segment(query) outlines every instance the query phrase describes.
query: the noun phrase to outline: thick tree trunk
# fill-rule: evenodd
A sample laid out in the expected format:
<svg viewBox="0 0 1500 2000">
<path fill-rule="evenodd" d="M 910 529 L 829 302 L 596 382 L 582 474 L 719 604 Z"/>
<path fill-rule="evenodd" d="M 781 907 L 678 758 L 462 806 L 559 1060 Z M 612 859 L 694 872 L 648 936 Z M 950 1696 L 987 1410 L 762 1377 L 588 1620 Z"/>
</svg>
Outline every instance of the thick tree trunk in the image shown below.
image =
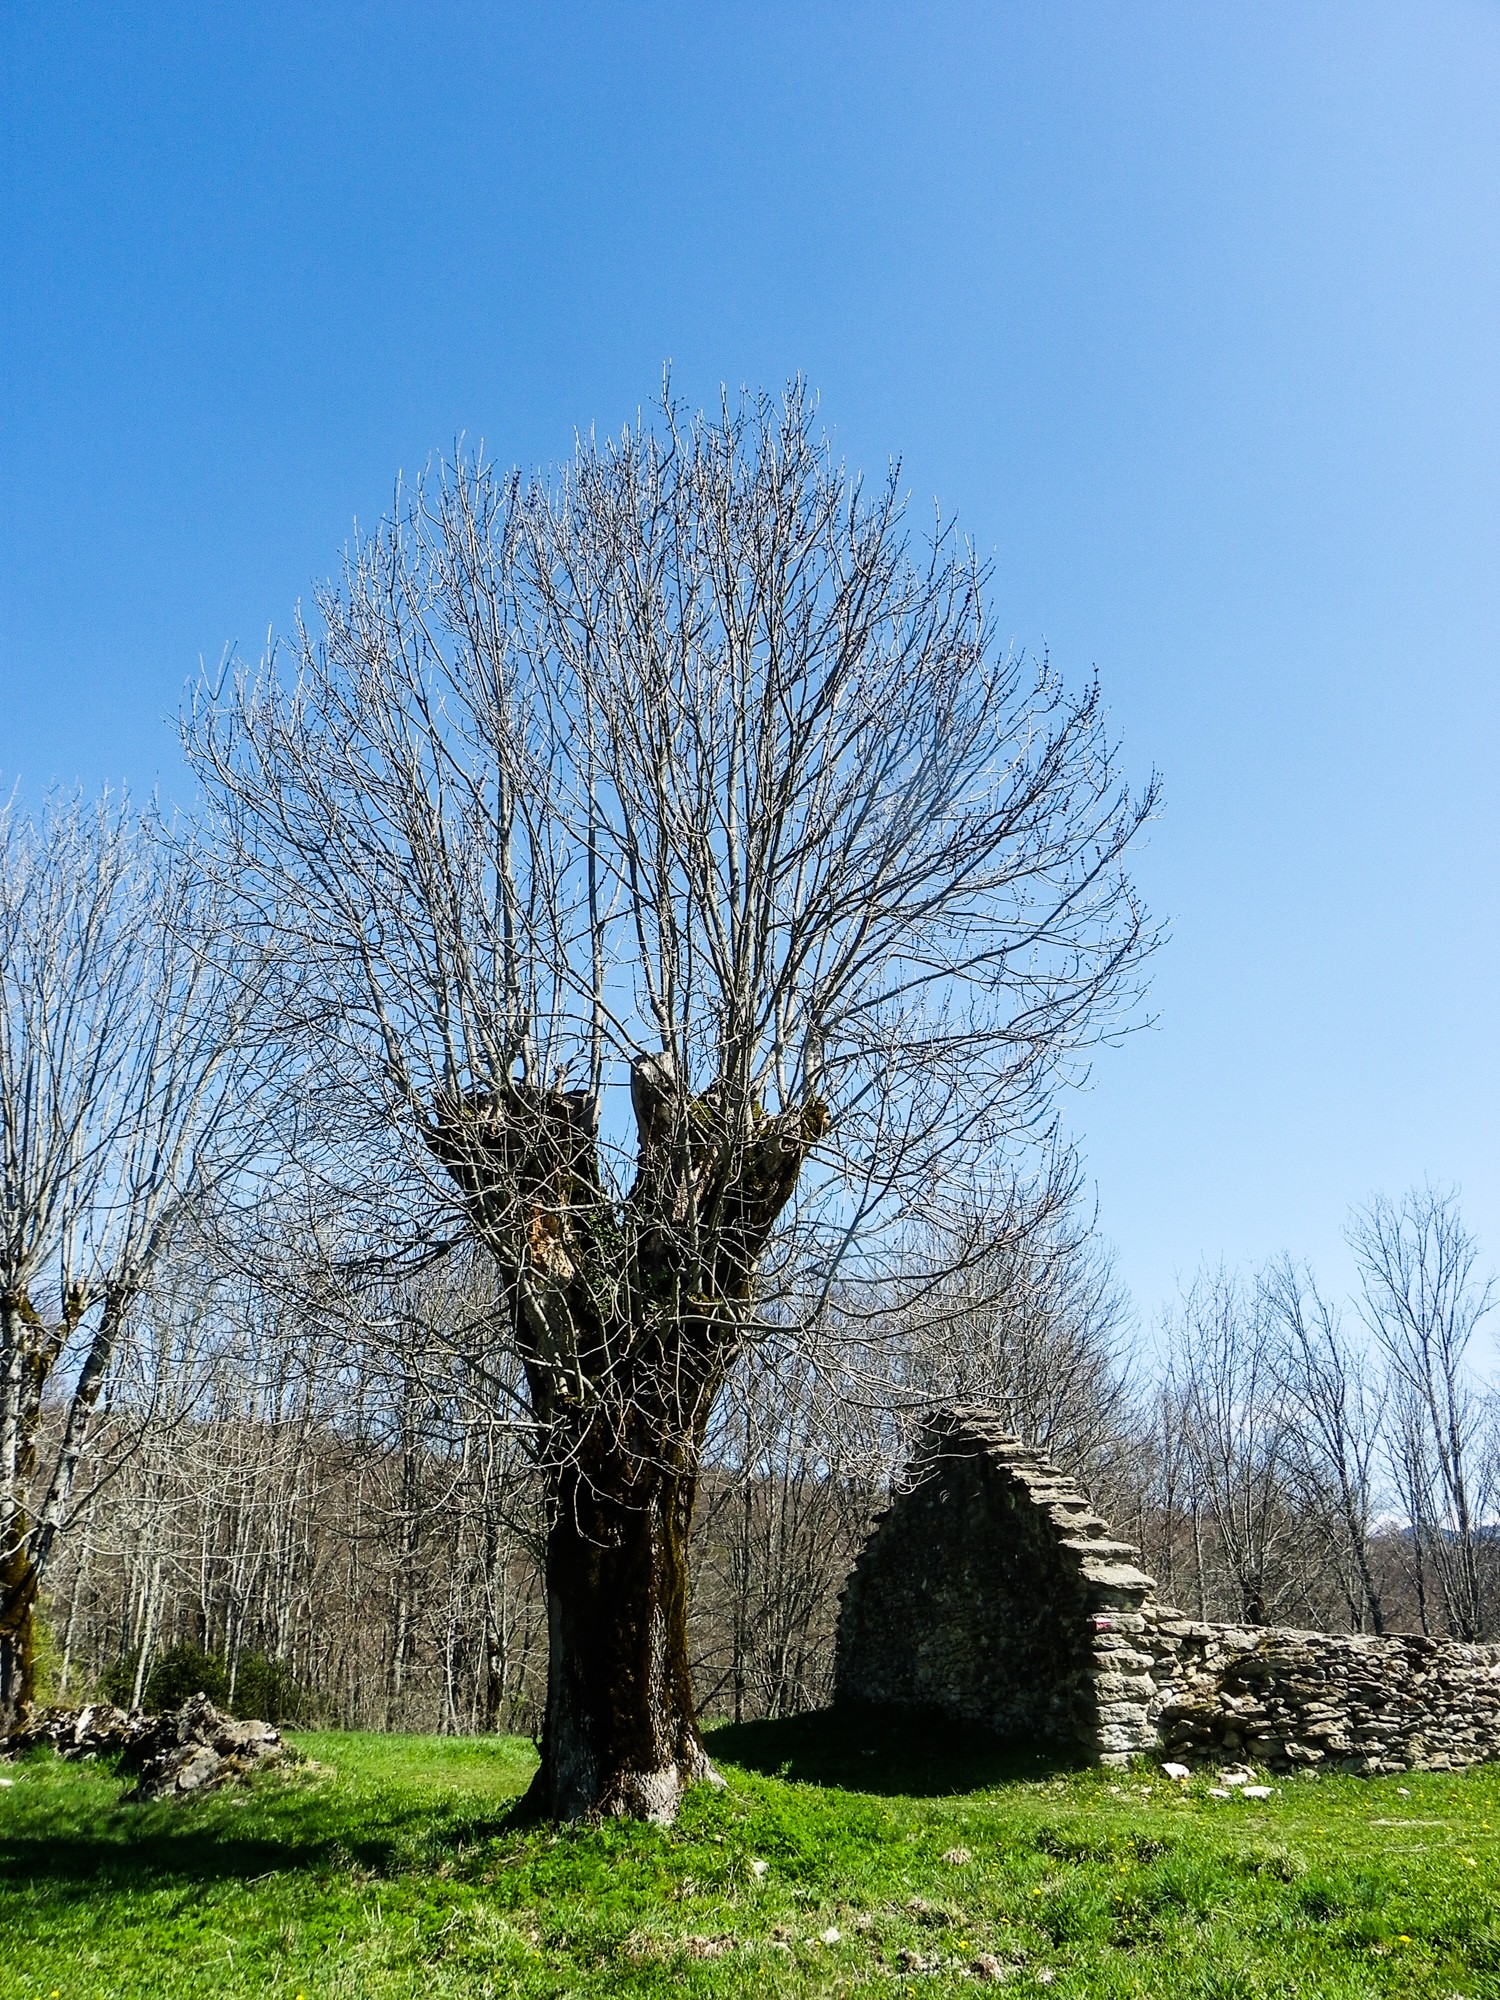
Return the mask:
<svg viewBox="0 0 1500 2000">
<path fill-rule="evenodd" d="M 696 1725 L 687 1656 L 687 1547 L 701 1443 L 714 1399 L 737 1350 L 760 1256 L 795 1187 L 805 1154 L 827 1129 L 828 1110 L 819 1098 L 771 1116 L 718 1083 L 696 1097 L 682 1087 L 670 1056 L 641 1057 L 632 1067 L 631 1092 L 640 1145 L 636 1182 L 622 1203 L 607 1192 L 597 1159 L 598 1105 L 588 1093 L 515 1086 L 447 1095 L 436 1104 L 426 1141 L 455 1179 L 477 1232 L 508 1281 L 506 1320 L 525 1366 L 549 1484 L 548 1594 L 549 1672 L 540 1769 L 525 1804 L 550 1820 L 621 1814 L 670 1822 L 685 1784 L 713 1774 Z"/>
<path fill-rule="evenodd" d="M 687 1547 L 695 1481 L 691 1473 L 654 1470 L 628 1480 L 618 1465 L 568 1466 L 555 1478 L 547 1554 L 549 1665 L 541 1765 L 526 1804 L 541 1817 L 560 1821 L 616 1814 L 670 1822 L 686 1784 L 715 1776 L 697 1728 L 687 1652 Z"/>
</svg>

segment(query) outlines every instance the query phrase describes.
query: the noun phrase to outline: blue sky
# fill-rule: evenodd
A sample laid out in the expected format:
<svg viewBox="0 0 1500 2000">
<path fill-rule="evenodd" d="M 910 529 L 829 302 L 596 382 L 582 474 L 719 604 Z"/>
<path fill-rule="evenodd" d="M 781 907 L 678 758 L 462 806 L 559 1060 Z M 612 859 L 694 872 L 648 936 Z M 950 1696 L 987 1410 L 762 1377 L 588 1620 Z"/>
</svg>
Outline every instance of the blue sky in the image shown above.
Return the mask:
<svg viewBox="0 0 1500 2000">
<path fill-rule="evenodd" d="M 1205 1259 L 1253 1260 L 1287 1247 L 1342 1277 L 1341 1225 L 1351 1203 L 1428 1175 L 1462 1184 L 1469 1219 L 1500 1260 L 1496 753 L 1500 750 L 1500 10 L 1492 4 L 974 4 L 104 7 L 3 3 L 3 206 L 0 210 L 0 771 L 33 798 L 52 780 L 184 790 L 169 718 L 200 657 L 258 647 L 407 470 L 463 433 L 526 465 L 566 455 L 576 426 L 616 426 L 654 393 L 667 358 L 685 396 L 806 374 L 849 461 L 876 470 L 898 453 L 919 514 L 937 498 L 993 561 L 1003 626 L 1080 677 L 1098 666 L 1130 769 L 1161 768 L 1167 797 L 1138 873 L 1173 934 L 1155 969 L 1155 1027 L 1102 1059 L 1067 1111 L 1143 1320 Z"/>
</svg>

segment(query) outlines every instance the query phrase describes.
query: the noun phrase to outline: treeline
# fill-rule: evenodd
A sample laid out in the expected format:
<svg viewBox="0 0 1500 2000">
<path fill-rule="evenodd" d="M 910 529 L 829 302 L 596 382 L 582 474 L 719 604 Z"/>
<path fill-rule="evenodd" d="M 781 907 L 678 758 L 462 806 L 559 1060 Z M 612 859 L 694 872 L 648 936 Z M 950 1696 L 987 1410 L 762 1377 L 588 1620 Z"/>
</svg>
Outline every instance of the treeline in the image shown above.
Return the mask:
<svg viewBox="0 0 1500 2000">
<path fill-rule="evenodd" d="M 1453 1196 L 1429 1189 L 1369 1208 L 1351 1226 L 1360 1289 L 1341 1307 L 1286 1259 L 1252 1276 L 1205 1273 L 1161 1325 L 1149 1368 L 1105 1255 L 1074 1219 L 1076 1190 L 1064 1171 L 1040 1194 L 1023 1192 L 891 1342 L 876 1305 L 829 1302 L 821 1337 L 760 1341 L 733 1375 L 708 1442 L 693 1531 L 691 1652 L 703 1712 L 751 1719 L 817 1705 L 829 1695 L 838 1591 L 870 1522 L 909 1453 L 924 1407 L 948 1397 L 988 1403 L 1083 1481 L 1118 1528 L 1139 1542 L 1166 1598 L 1205 1618 L 1482 1638 L 1500 1633 L 1500 1427 L 1481 1348 L 1491 1292 Z M 118 1353 L 93 1454 L 95 1477 L 76 1509 L 48 1596 L 44 1672 L 55 1693 L 136 1699 L 174 1673 L 212 1675 L 226 1699 L 356 1729 L 533 1730 L 545 1696 L 544 1497 L 506 1361 L 474 1340 L 488 1311 L 483 1268 L 460 1257 L 380 1292 L 331 1290 L 314 1309 L 293 1259 L 279 1272 L 265 1237 L 253 1258 L 199 1234 Z"/>
</svg>

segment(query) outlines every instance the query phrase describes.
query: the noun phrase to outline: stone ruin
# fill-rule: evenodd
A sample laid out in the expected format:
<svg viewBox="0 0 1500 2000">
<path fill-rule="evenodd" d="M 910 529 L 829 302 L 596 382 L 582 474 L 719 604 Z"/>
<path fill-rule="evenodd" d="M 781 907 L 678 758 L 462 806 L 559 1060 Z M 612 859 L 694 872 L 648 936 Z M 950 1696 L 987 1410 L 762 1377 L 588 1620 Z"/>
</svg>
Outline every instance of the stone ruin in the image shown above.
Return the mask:
<svg viewBox="0 0 1500 2000">
<path fill-rule="evenodd" d="M 1198 1762 L 1243 1761 L 1281 1772 L 1319 1767 L 1364 1773 L 1456 1768 L 1500 1757 L 1500 1647 L 1405 1636 L 1342 1635 L 1202 1622 L 1158 1602 L 1155 1585 L 1075 1485 L 983 1408 L 954 1405 L 931 1418 L 910 1469 L 856 1562 L 843 1594 L 837 1631 L 835 1701 L 889 1709 L 937 1712 L 1013 1740 L 1040 1742 L 1087 1762 L 1121 1766 L 1136 1755 Z"/>
<path fill-rule="evenodd" d="M 70 1760 L 117 1755 L 120 1772 L 135 1775 L 138 1783 L 126 1796 L 130 1801 L 195 1796 L 259 1769 L 295 1760 L 297 1755 L 271 1724 L 256 1720 L 238 1720 L 223 1713 L 200 1692 L 175 1709 L 158 1714 L 122 1710 L 106 1702 L 75 1709 L 52 1708 L 26 1712 L 19 1727 L 0 1740 L 0 1756 L 13 1756 L 45 1747 Z"/>
</svg>

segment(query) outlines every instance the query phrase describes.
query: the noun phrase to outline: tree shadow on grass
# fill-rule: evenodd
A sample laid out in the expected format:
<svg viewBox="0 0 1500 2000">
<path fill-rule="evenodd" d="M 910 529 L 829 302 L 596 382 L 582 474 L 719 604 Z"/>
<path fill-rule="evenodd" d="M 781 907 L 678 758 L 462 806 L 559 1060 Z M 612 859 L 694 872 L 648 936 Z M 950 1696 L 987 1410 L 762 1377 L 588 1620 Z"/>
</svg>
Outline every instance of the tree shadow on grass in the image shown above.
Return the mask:
<svg viewBox="0 0 1500 2000">
<path fill-rule="evenodd" d="M 231 1789 L 199 1802 L 135 1805 L 61 1791 L 39 1795 L 34 1813 L 0 1830 L 0 1885 L 30 1884 L 65 1902 L 107 1890 L 136 1891 L 299 1874 L 357 1875 L 385 1879 L 430 1867 L 462 1851 L 534 1831 L 519 1798 L 509 1801 L 381 1793 L 361 1799 L 356 1812 L 302 1783 L 263 1779 L 247 1790 Z M 706 1738 L 713 1757 L 748 1771 L 852 1793 L 922 1797 L 963 1795 L 1004 1783 L 1033 1782 L 1080 1768 L 1082 1760 L 1042 1745 L 1009 1743 L 941 1716 L 839 1708 L 785 1719 L 711 1728 Z"/>
<path fill-rule="evenodd" d="M 928 1711 L 894 1711 L 841 1706 L 782 1719 L 721 1725 L 705 1733 L 711 1756 L 746 1769 L 798 1782 L 865 1793 L 925 1797 L 965 1794 L 1005 1783 L 1032 1782 L 1085 1768 L 1084 1757 L 1035 1740 L 1005 1741 L 980 1728 Z"/>
<path fill-rule="evenodd" d="M 97 1833 L 58 1834 L 47 1829 L 0 1838 L 0 1883 L 46 1882 L 87 1894 L 101 1886 L 139 1890 L 174 1882 L 252 1881 L 274 1874 L 347 1871 L 351 1866 L 376 1877 L 385 1877 L 407 1864 L 402 1842 L 377 1836 L 352 1839 L 283 1838 L 235 1834 L 220 1826 L 189 1822 L 175 1827 L 133 1828 L 124 1836 L 108 1823 Z"/>
<path fill-rule="evenodd" d="M 249 1788 L 233 1787 L 202 1801 L 134 1804 L 41 1795 L 29 1820 L 0 1830 L 0 1885 L 37 1884 L 60 1896 L 94 1894 L 100 1889 L 143 1890 L 171 1885 L 237 1880 L 248 1883 L 272 1875 L 320 1873 L 386 1878 L 429 1865 L 458 1847 L 484 1840 L 505 1829 L 512 1808 L 474 1807 L 474 1802 L 385 1797 L 361 1802 L 356 1825 L 346 1808 L 329 1810 L 313 1788 L 261 1779 Z"/>
</svg>

